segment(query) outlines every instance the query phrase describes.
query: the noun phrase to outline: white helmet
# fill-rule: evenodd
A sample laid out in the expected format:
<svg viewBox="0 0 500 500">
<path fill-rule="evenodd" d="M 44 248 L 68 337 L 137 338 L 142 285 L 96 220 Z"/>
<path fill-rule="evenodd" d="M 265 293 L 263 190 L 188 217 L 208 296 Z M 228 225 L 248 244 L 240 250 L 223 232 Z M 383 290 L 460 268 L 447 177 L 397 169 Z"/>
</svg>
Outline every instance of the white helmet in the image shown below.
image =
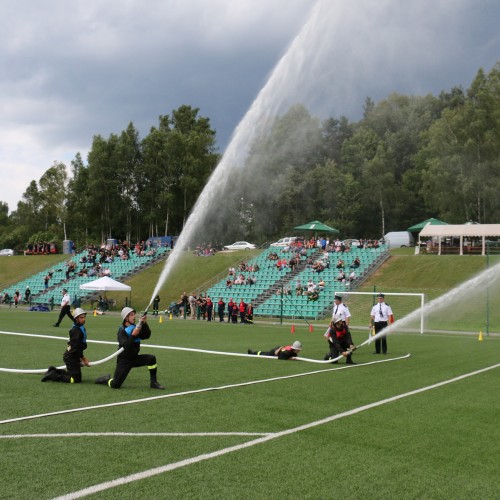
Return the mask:
<svg viewBox="0 0 500 500">
<path fill-rule="evenodd" d="M 300 341 L 294 341 L 292 345 L 292 348 L 297 351 L 303 350 L 302 349 L 302 345 Z"/>
<path fill-rule="evenodd" d="M 79 316 L 88 314 L 84 311 L 84 310 L 80 308 L 76 308 L 74 311 L 73 316 L 75 319 Z"/>
<path fill-rule="evenodd" d="M 334 315 L 334 316 L 332 320 L 333 324 L 340 323 L 338 322 L 343 322 L 342 316 L 340 315 Z"/>
<path fill-rule="evenodd" d="M 122 321 L 125 321 L 128 316 L 131 312 L 136 312 L 133 308 L 127 307 L 126 307 L 122 309 L 121 314 Z"/>
</svg>

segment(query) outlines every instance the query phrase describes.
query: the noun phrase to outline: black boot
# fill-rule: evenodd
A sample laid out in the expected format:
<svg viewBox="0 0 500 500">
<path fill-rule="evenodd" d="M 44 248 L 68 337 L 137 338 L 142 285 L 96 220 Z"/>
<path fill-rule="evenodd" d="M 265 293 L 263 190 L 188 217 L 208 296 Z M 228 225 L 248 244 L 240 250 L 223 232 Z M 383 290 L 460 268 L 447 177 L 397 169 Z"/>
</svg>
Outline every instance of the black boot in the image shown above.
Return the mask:
<svg viewBox="0 0 500 500">
<path fill-rule="evenodd" d="M 108 374 L 98 378 L 95 380 L 95 384 L 107 385 L 109 380 L 111 379 L 110 374 Z"/>
<path fill-rule="evenodd" d="M 165 388 L 165 387 L 158 383 L 159 382 L 155 380 L 150 382 L 150 387 L 154 389 L 164 390 Z"/>
<path fill-rule="evenodd" d="M 154 389 L 158 389 L 163 390 L 165 389 L 162 385 L 158 383 L 157 378 L 157 368 L 155 367 L 156 368 L 149 369 L 150 375 L 150 387 Z"/>
<path fill-rule="evenodd" d="M 50 366 L 49 368 L 41 380 L 41 382 L 52 381 L 59 381 L 61 376 L 57 371 L 56 367 Z"/>
</svg>

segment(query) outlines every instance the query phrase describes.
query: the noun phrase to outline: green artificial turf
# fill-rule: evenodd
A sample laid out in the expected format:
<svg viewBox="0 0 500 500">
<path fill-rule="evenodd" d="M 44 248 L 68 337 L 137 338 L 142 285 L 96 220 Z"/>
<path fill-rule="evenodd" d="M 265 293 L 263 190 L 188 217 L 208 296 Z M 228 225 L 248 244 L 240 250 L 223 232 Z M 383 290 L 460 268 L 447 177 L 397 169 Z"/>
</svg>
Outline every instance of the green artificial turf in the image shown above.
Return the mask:
<svg viewBox="0 0 500 500">
<path fill-rule="evenodd" d="M 146 367 L 133 369 L 120 391 L 93 384 L 94 377 L 113 372 L 114 362 L 83 370 L 83 384 L 40 383 L 41 376 L 0 372 L 0 421 L 167 395 L 171 397 L 0 424 L 0 435 L 12 435 L 99 432 L 201 433 L 228 432 L 275 433 L 292 429 L 497 364 L 500 358 L 500 339 L 450 334 L 394 334 L 388 338 L 389 350 L 387 357 L 373 355 L 371 345 L 354 352 L 354 360 L 361 364 L 412 353 L 408 359 L 348 368 L 309 363 L 236 357 L 153 348 L 146 344 L 245 353 L 247 348 L 264 349 L 301 339 L 304 357 L 321 359 L 327 350 L 323 325 L 316 325 L 312 334 L 306 324 L 297 324 L 293 335 L 289 325 L 269 324 L 237 325 L 175 319 L 162 321 L 149 317 L 153 337 L 143 345 L 142 351 L 157 355 L 159 380 L 167 391 L 151 391 Z M 497 498 L 500 486 L 497 470 L 499 432 L 498 367 L 481 374 L 246 448 L 97 493 L 94 498 L 308 498 Z M 0 439 L 0 465 L 2 469 L 2 498 L 51 498 L 90 486 L 252 441 L 260 436 L 191 436 L 79 436 Z M 59 329 L 51 327 L 57 313 L 40 313 L 1 309 L 0 330 L 60 337 L 56 339 L 0 334 L 0 367 L 43 368 L 51 364 L 61 364 L 69 322 L 66 318 Z M 87 316 L 88 339 L 113 342 L 109 344 L 90 343 L 86 353 L 90 360 L 101 359 L 116 350 L 115 335 L 120 320 L 117 315 Z M 192 391 L 302 374 L 303 376 L 217 390 L 186 394 Z M 366 333 L 354 332 L 357 345 L 366 339 Z"/>
</svg>

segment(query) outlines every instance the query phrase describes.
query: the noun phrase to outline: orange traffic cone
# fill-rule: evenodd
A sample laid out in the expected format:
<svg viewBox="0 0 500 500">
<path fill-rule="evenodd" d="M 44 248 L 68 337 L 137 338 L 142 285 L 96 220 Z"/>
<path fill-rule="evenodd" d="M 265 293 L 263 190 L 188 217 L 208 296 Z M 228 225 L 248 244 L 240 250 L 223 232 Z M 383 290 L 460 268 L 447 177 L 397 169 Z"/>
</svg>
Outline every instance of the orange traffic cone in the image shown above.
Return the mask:
<svg viewBox="0 0 500 500">
<path fill-rule="evenodd" d="M 309 332 L 312 333 L 313 333 L 313 326 L 311 323 L 309 326 Z"/>
<path fill-rule="evenodd" d="M 295 325 L 292 324 L 291 329 L 291 333 L 294 334 L 295 332 Z"/>
<path fill-rule="evenodd" d="M 95 317 L 97 316 L 97 312 L 96 309 L 94 309 L 93 314 L 94 318 Z"/>
<path fill-rule="evenodd" d="M 478 341 L 483 341 L 483 335 L 481 330 L 479 333 Z"/>
</svg>

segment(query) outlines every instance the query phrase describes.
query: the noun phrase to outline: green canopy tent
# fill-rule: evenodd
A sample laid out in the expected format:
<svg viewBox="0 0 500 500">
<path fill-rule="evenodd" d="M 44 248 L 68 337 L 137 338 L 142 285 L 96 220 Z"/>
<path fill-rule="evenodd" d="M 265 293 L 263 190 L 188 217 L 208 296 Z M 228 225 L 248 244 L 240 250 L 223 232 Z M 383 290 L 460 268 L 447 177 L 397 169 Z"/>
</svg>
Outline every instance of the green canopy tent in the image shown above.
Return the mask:
<svg viewBox="0 0 500 500">
<path fill-rule="evenodd" d="M 430 218 L 426 220 L 412 226 L 407 229 L 408 232 L 419 232 L 426 226 L 430 224 L 431 225 L 447 225 L 449 224 L 445 222 L 435 218 Z"/>
<path fill-rule="evenodd" d="M 327 225 L 319 221 L 313 221 L 306 224 L 294 227 L 295 230 L 308 231 L 315 233 L 334 233 L 338 234 L 339 232 L 338 230 Z"/>
</svg>

